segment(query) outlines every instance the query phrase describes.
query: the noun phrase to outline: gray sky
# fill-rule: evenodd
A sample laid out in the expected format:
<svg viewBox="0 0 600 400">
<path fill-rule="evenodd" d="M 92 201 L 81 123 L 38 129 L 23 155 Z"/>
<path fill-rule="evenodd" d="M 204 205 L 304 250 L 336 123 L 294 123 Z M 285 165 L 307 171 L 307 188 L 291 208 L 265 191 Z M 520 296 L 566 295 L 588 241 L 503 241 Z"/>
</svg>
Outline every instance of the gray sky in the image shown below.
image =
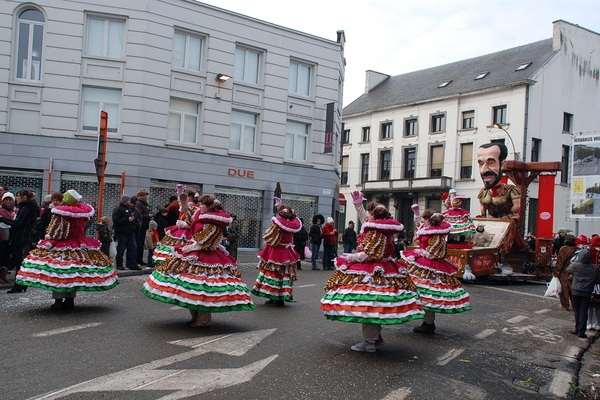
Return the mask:
<svg viewBox="0 0 600 400">
<path fill-rule="evenodd" d="M 600 0 L 409 0 L 304 0 L 299 3 L 269 0 L 204 0 L 205 3 L 331 40 L 336 40 L 336 30 L 344 30 L 346 37 L 345 57 L 347 62 L 344 89 L 344 106 L 349 104 L 364 92 L 365 70 L 372 70 L 390 75 L 396 75 L 482 55 L 552 37 L 552 22 L 561 19 L 593 31 L 600 34 Z"/>
</svg>

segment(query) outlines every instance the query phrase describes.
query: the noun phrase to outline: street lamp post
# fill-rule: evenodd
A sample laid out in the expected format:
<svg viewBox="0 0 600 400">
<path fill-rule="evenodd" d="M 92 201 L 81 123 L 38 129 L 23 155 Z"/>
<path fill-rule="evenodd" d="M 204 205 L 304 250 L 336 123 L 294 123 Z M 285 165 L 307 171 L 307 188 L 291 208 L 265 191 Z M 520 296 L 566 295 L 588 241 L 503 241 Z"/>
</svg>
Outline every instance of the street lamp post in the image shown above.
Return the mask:
<svg viewBox="0 0 600 400">
<path fill-rule="evenodd" d="M 516 150 L 513 139 L 512 138 L 508 131 L 501 126 L 501 125 L 496 123 L 496 124 L 493 125 L 494 128 L 503 130 L 506 133 L 510 140 L 513 148 L 513 154 L 515 155 L 515 159 L 518 160 L 519 160 L 519 153 L 516 152 Z"/>
</svg>

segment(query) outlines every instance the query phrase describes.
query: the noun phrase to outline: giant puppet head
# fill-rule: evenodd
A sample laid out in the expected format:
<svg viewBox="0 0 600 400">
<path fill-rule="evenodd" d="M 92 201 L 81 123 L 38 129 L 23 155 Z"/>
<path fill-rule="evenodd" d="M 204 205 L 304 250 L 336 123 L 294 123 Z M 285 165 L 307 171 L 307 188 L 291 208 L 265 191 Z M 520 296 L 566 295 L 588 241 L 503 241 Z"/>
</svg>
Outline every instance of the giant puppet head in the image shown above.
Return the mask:
<svg viewBox="0 0 600 400">
<path fill-rule="evenodd" d="M 505 164 L 508 153 L 507 147 L 502 143 L 494 143 L 487 143 L 480 146 L 477 151 L 477 159 L 480 174 L 486 189 L 490 189 L 495 186 L 500 182 L 502 175 L 502 168 Z"/>
</svg>

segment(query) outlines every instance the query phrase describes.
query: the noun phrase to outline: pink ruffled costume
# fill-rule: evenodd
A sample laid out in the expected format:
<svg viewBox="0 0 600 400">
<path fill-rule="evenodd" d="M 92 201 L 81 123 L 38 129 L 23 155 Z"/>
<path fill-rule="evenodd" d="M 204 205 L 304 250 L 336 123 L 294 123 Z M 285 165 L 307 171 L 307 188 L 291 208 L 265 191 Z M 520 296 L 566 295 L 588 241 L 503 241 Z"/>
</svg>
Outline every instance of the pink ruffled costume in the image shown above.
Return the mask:
<svg viewBox="0 0 600 400">
<path fill-rule="evenodd" d="M 418 300 L 417 288 L 408 274 L 404 263 L 393 258 L 394 248 L 392 237 L 403 230 L 404 226 L 394 219 L 380 219 L 365 222 L 359 240 L 358 253 L 335 258 L 336 270 L 325 286 L 326 293 L 321 302 L 321 307 L 327 319 L 348 322 L 383 325 L 401 324 L 410 321 L 423 318 L 424 312 Z"/>
<path fill-rule="evenodd" d="M 35 287 L 60 293 L 70 293 L 78 291 L 98 291 L 109 290 L 118 284 L 117 274 L 111 261 L 100 249 L 101 244 L 97 239 L 85 237 L 85 224 L 96 213 L 91 205 L 82 202 L 71 205 L 61 205 L 51 209 L 52 217 L 47 230 L 47 239 L 39 241 L 36 248 L 26 257 L 16 278 L 16 284 Z"/>
<path fill-rule="evenodd" d="M 458 313 L 470 310 L 470 296 L 463 288 L 461 283 L 455 276 L 457 269 L 454 265 L 445 260 L 446 254 L 446 236 L 453 230 L 452 225 L 444 221 L 438 226 L 421 226 L 416 233 L 419 242 L 419 248 L 411 251 L 403 251 L 401 255 L 403 260 L 407 263 L 409 272 L 413 281 L 419 289 L 421 303 L 425 311 L 441 313 Z"/>
<path fill-rule="evenodd" d="M 293 234 L 299 231 L 302 226 L 301 221 L 296 217 L 290 220 L 280 217 L 272 217 L 270 226 L 263 235 L 266 245 L 257 255 L 260 261 L 258 265 L 259 273 L 251 292 L 255 295 L 277 301 L 289 301 L 293 300 L 293 296 L 292 291 L 293 281 L 297 279 L 296 269 L 300 256 L 294 248 L 293 238 Z"/>
<path fill-rule="evenodd" d="M 199 212 L 198 207 L 194 206 L 190 206 L 185 211 L 181 212 L 176 225 L 165 228 L 165 236 L 158 243 L 153 252 L 153 261 L 155 265 L 167 259 L 173 251 L 176 246 L 188 244 L 191 242 L 193 234 L 190 226 L 194 218 L 196 212 Z"/>
</svg>

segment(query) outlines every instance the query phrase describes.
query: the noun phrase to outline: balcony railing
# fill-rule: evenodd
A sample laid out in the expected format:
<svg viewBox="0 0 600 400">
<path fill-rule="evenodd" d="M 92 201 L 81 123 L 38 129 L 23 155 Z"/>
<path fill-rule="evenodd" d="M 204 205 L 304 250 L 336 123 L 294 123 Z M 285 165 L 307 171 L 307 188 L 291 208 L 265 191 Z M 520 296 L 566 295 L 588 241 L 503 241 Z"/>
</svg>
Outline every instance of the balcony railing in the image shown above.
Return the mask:
<svg viewBox="0 0 600 400">
<path fill-rule="evenodd" d="M 451 177 L 441 176 L 439 177 L 431 177 L 407 179 L 386 180 L 368 181 L 363 183 L 363 191 L 387 191 L 391 190 L 400 191 L 416 191 L 429 190 L 444 191 L 449 190 L 452 186 L 453 179 Z"/>
</svg>

